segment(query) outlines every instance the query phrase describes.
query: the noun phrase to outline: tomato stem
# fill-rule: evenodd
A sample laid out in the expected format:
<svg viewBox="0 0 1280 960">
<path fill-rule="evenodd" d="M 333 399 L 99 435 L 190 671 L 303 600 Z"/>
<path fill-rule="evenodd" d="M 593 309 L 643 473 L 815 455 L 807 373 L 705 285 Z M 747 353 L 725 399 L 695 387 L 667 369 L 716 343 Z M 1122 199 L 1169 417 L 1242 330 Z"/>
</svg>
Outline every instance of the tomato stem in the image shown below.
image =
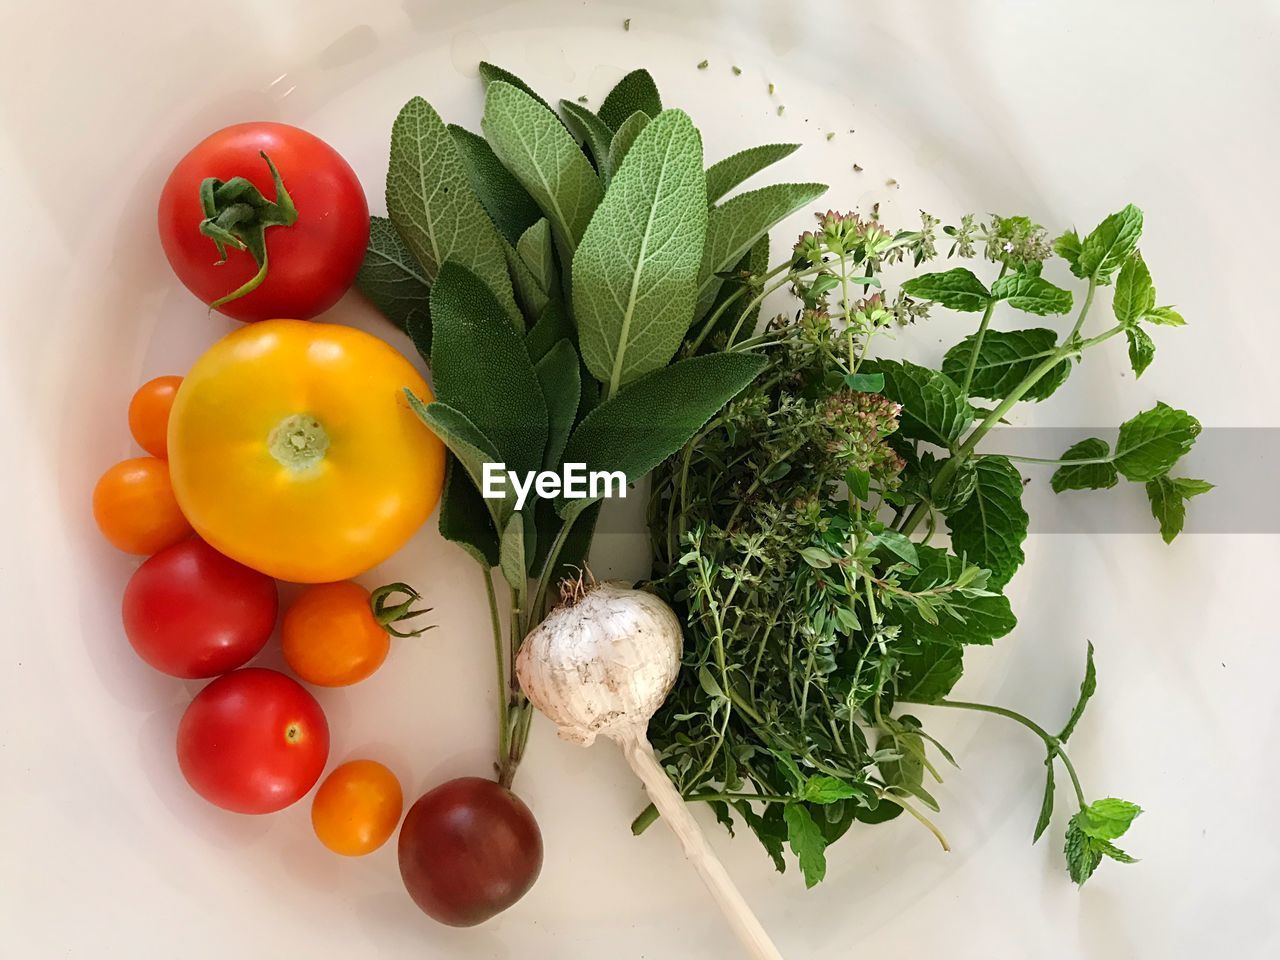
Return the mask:
<svg viewBox="0 0 1280 960">
<path fill-rule="evenodd" d="M 371 592 L 370 599 L 371 610 L 376 621 L 393 636 L 403 638 L 419 636 L 436 625 L 432 624 L 416 629 L 400 630 L 395 625 L 431 612 L 433 608 L 415 608 L 414 604 L 421 599 L 421 594 L 408 584 L 401 582 L 394 582 L 382 586 Z M 388 598 L 396 594 L 404 594 L 408 599 L 393 605 L 388 603 Z"/>
</svg>

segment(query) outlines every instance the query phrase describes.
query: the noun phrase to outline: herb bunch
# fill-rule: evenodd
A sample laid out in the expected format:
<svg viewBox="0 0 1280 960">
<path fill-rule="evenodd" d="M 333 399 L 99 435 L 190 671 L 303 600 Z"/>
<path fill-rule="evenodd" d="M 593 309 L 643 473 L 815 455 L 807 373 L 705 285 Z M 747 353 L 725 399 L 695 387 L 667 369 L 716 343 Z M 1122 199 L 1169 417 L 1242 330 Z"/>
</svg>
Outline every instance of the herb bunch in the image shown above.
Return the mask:
<svg viewBox="0 0 1280 960">
<path fill-rule="evenodd" d="M 919 230 L 890 232 L 877 216 L 827 212 L 773 270 L 743 265 L 723 306 L 744 305 L 733 324 L 713 316 L 685 348 L 756 352 L 769 364 L 752 384 L 655 473 L 649 520 L 655 559 L 653 587 L 684 615 L 687 656 L 678 686 L 650 728 L 662 759 L 687 798 L 707 802 L 731 831 L 736 817 L 749 826 L 782 871 L 788 844 L 810 886 L 825 874 L 825 849 L 858 822 L 877 823 L 908 813 L 947 843 L 928 815 L 940 808 L 932 792 L 953 757 L 909 709 L 917 703 L 988 712 L 1012 719 L 1042 739 L 1047 783 L 1033 839 L 1038 841 L 1052 819 L 1058 765 L 1068 773 L 1078 808 L 1068 823 L 1064 848 L 1070 876 L 1081 884 L 1105 857 L 1131 862 L 1115 844 L 1141 809 L 1113 797 L 1089 803 L 1065 747 L 1097 685 L 1091 644 L 1078 704 L 1057 734 L 1007 708 L 948 698 L 962 671 L 965 646 L 992 644 L 1017 624 L 1002 590 L 1022 562 L 1028 522 L 1016 458 L 979 451 L 979 444 L 1019 401 L 1042 401 L 1063 383 L 1084 351 L 1124 334 L 1135 373 L 1142 374 L 1155 351 L 1146 327 L 1183 323 L 1173 308 L 1157 306 L 1154 287 L 1137 247 L 1143 215 L 1130 205 L 1081 239 L 1072 231 L 1050 243 L 1045 230 L 1026 217 L 965 217 L 937 237 L 938 221 L 924 213 Z M 1191 415 L 1160 403 L 1122 425 L 1114 448 L 1101 439 L 1085 440 L 1051 463 L 1056 491 L 1110 487 L 1124 477 L 1145 484 L 1166 541 L 1183 526 L 1184 501 L 1210 485 L 1169 474 L 1200 430 Z M 925 319 L 932 305 L 980 315 L 978 329 L 947 352 L 940 369 L 870 358 L 869 344 L 888 329 Z M 1069 313 L 1075 297 L 1041 275 L 1055 252 L 1088 287 L 1066 334 L 1044 326 L 1001 331 L 990 328 L 998 306 L 1046 318 Z M 996 273 L 989 286 L 967 267 L 914 274 L 890 296 L 883 287 L 888 266 L 978 256 Z M 769 292 L 787 285 L 800 301 L 793 317 L 778 317 L 755 335 L 751 312 Z M 1086 328 L 1097 289 L 1114 283 L 1114 323 L 1095 333 Z M 946 526 L 951 549 L 931 542 Z M 632 826 L 638 833 L 653 817 L 649 809 Z"/>
</svg>

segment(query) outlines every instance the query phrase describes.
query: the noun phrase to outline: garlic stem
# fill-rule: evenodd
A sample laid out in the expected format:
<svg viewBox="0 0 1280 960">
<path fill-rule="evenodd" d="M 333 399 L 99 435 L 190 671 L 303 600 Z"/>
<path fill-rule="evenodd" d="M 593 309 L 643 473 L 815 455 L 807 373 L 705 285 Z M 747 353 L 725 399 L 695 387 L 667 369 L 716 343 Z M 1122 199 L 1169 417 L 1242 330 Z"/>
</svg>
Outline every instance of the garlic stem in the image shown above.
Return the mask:
<svg viewBox="0 0 1280 960">
<path fill-rule="evenodd" d="M 782 956 L 710 847 L 699 826 L 680 795 L 657 760 L 642 728 L 611 730 L 609 735 L 618 742 L 630 767 L 644 784 L 653 803 L 662 814 L 662 819 L 676 835 L 688 859 L 702 878 L 751 960 L 783 960 Z"/>
</svg>

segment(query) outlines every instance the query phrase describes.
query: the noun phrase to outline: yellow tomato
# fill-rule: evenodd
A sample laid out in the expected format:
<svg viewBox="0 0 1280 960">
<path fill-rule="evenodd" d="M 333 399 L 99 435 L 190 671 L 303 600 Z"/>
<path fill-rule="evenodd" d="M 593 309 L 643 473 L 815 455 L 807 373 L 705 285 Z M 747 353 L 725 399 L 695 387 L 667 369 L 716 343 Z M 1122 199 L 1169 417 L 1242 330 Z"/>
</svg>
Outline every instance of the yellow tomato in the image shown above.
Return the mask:
<svg viewBox="0 0 1280 960">
<path fill-rule="evenodd" d="M 362 856 L 380 847 L 395 832 L 403 807 L 403 794 L 398 780 L 387 767 L 373 760 L 354 760 L 339 766 L 324 780 L 313 799 L 312 818 L 314 832 L 324 845 L 334 852 L 347 856 Z"/>
<path fill-rule="evenodd" d="M 445 459 L 444 446 L 407 406 L 405 387 L 428 403 L 432 397 L 424 380 L 403 357 L 383 341 L 350 327 L 281 319 L 251 324 L 224 337 L 198 360 L 179 388 L 170 416 L 168 446 L 170 472 L 177 501 L 199 535 L 224 555 L 278 579 L 308 583 L 346 580 L 383 561 L 401 547 L 432 512 L 440 495 Z"/>
</svg>

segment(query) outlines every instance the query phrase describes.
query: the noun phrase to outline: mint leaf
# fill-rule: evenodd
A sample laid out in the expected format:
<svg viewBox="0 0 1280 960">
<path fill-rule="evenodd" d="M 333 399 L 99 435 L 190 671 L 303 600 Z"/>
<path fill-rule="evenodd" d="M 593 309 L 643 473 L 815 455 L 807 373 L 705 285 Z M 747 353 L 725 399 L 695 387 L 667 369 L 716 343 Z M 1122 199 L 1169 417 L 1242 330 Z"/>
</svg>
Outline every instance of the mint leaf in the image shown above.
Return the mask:
<svg viewBox="0 0 1280 960">
<path fill-rule="evenodd" d="M 1083 885 L 1093 873 L 1101 862 L 1103 855 L 1096 845 L 1095 841 L 1080 830 L 1077 820 L 1082 814 L 1077 814 L 1070 819 L 1066 835 L 1064 851 L 1070 877 L 1078 885 Z"/>
<path fill-rule="evenodd" d="M 710 209 L 700 270 L 696 316 L 703 316 L 710 307 L 723 282 L 718 274 L 733 267 L 759 239 L 784 218 L 820 197 L 828 189 L 825 184 L 805 183 L 801 184 L 776 184 L 735 196 L 721 205 Z"/>
<path fill-rule="evenodd" d="M 879 393 L 884 390 L 885 378 L 883 373 L 856 373 L 846 375 L 845 384 L 851 389 L 858 392 L 873 393 Z"/>
<path fill-rule="evenodd" d="M 1129 325 L 1135 324 L 1142 318 L 1155 308 L 1156 292 L 1148 269 L 1139 251 L 1135 251 L 1123 265 L 1116 283 L 1113 301 L 1113 313 L 1120 322 Z"/>
<path fill-rule="evenodd" d="M 1131 204 L 1120 211 L 1108 217 L 1083 240 L 1077 264 L 1081 276 L 1094 279 L 1101 284 L 1108 284 L 1115 273 L 1135 251 L 1142 232 L 1143 215 L 1140 209 Z"/>
<path fill-rule="evenodd" d="M 857 791 L 847 783 L 834 777 L 825 775 L 809 776 L 804 782 L 800 797 L 803 801 L 821 804 L 829 804 L 844 799 L 851 798 L 857 795 Z"/>
<path fill-rule="evenodd" d="M 565 117 L 565 123 L 576 138 L 588 148 L 603 182 L 607 188 L 611 173 L 609 162 L 610 147 L 615 132 L 594 113 L 584 106 L 569 100 L 561 99 L 560 105 Z"/>
<path fill-rule="evenodd" d="M 1139 327 L 1133 326 L 1125 329 L 1128 345 L 1128 354 L 1131 365 L 1136 377 L 1140 377 L 1154 359 L 1155 345 L 1149 335 Z"/>
<path fill-rule="evenodd" d="M 923 783 L 923 741 L 919 733 L 910 729 L 913 718 L 904 716 L 898 719 L 903 723 L 901 728 L 882 730 L 876 742 L 876 754 L 891 752 L 896 756 L 877 760 L 877 766 L 885 783 L 914 794 Z"/>
<path fill-rule="evenodd" d="M 610 145 L 608 157 L 608 167 L 610 174 L 610 178 L 616 173 L 635 140 L 651 118 L 645 113 L 641 111 L 636 111 L 619 127 L 613 135 Z"/>
<path fill-rule="evenodd" d="M 1094 839 L 1106 841 L 1114 840 L 1124 835 L 1136 817 L 1142 813 L 1142 808 L 1136 804 L 1117 798 L 1106 798 L 1092 803 L 1074 817 L 1081 832 Z"/>
<path fill-rule="evenodd" d="M 1079 269 L 1079 262 L 1082 249 L 1081 241 L 1075 229 L 1066 232 L 1054 240 L 1053 245 L 1054 251 L 1067 262 L 1074 276 L 1084 279 L 1088 275 Z"/>
<path fill-rule="evenodd" d="M 498 301 L 504 314 L 514 322 L 524 323 L 515 304 L 500 236 L 473 192 L 455 141 L 434 109 L 423 99 L 415 96 L 400 112 L 393 124 L 386 189 L 386 199 L 389 216 L 401 238 L 418 261 L 428 282 L 433 282 L 446 259 L 462 265 L 481 279 Z"/>
<path fill-rule="evenodd" d="M 1201 429 L 1199 421 L 1186 412 L 1158 402 L 1155 407 L 1132 418 L 1121 425 L 1114 455 L 1115 466 L 1123 476 L 1132 481 L 1148 481 L 1166 473 L 1192 446 Z"/>
<path fill-rule="evenodd" d="M 1071 310 L 1073 299 L 1071 292 L 1056 286 L 1040 277 L 1019 272 L 1002 277 L 996 280 L 991 289 L 991 296 L 998 300 L 1005 300 L 1017 310 L 1041 316 L 1062 314 Z"/>
<path fill-rule="evenodd" d="M 1109 460 L 1101 463 L 1088 463 L 1075 466 L 1065 464 L 1057 469 L 1051 477 L 1051 486 L 1055 493 L 1061 493 L 1067 490 L 1106 489 L 1115 486 L 1118 481 L 1118 473 L 1113 463 Z M 1093 460 L 1110 457 L 1110 448 L 1106 442 L 1097 438 L 1088 438 L 1075 444 L 1062 454 L 1062 460 Z"/>
<path fill-rule="evenodd" d="M 975 459 L 976 485 L 973 495 L 958 509 L 945 515 L 951 533 L 953 548 L 968 560 L 990 571 L 990 585 L 995 590 L 1005 585 L 1025 559 L 1021 544 L 1027 534 L 1028 516 L 1021 503 L 1023 480 L 1017 469 L 1007 458 L 996 456 L 983 456 Z"/>
<path fill-rule="evenodd" d="M 963 647 L 951 642 L 929 642 L 896 651 L 899 666 L 895 673 L 896 695 L 901 700 L 928 704 L 935 703 L 948 695 L 963 673 Z"/>
<path fill-rule="evenodd" d="M 790 848 L 797 858 L 807 888 L 813 887 L 823 879 L 826 871 L 825 850 L 827 843 L 821 831 L 806 808 L 801 803 L 787 803 L 783 811 Z"/>
<path fill-rule="evenodd" d="M 864 364 L 864 371 L 882 375 L 885 381 L 883 391 L 886 396 L 902 405 L 898 434 L 906 438 L 920 440 L 945 448 L 951 447 L 973 421 L 973 412 L 954 380 L 942 373 L 904 361 L 875 360 Z"/>
<path fill-rule="evenodd" d="M 987 645 L 1012 631 L 1017 622 L 1007 598 L 998 593 L 983 591 L 983 595 L 968 596 L 958 591 L 949 594 L 947 599 L 952 610 L 940 614 L 938 622 L 931 622 L 910 604 L 899 604 L 885 616 L 891 621 L 902 624 L 906 639 L 922 644 Z M 917 593 L 954 583 L 967 564 L 958 557 L 937 548 L 916 544 L 918 573 L 903 578 L 901 585 L 904 590 Z"/>
<path fill-rule="evenodd" d="M 950 271 L 924 274 L 913 278 L 902 284 L 902 290 L 913 298 L 935 302 L 950 309 L 965 312 L 983 312 L 991 299 L 992 295 L 977 277 L 967 268 L 954 268 Z"/>
<path fill-rule="evenodd" d="M 1033 844 L 1038 841 L 1051 822 L 1055 796 L 1055 779 L 1053 757 L 1049 756 L 1045 760 L 1046 772 L 1046 781 L 1042 799 L 1042 804 L 1033 835 Z"/>
<path fill-rule="evenodd" d="M 495 154 L 535 201 L 550 223 L 557 242 L 564 252 L 563 262 L 569 263 L 603 194 L 600 180 L 577 144 L 558 118 L 527 93 L 505 82 L 493 82 L 488 85 L 481 127 Z"/>
<path fill-rule="evenodd" d="M 678 348 L 692 320 L 707 220 L 700 136 L 686 113 L 670 109 L 649 123 L 637 138 L 583 236 L 581 248 L 572 263 L 573 314 L 577 322 L 582 356 L 594 377 L 608 386 L 609 395 L 638 376 L 666 365 Z"/>
<path fill-rule="evenodd" d="M 564 462 L 585 462 L 591 470 L 622 470 L 630 481 L 638 480 L 692 437 L 726 402 L 739 393 L 765 367 L 766 358 L 744 353 L 719 353 L 685 359 L 645 376 L 593 409 L 572 432 L 563 457 Z M 585 505 L 582 500 L 561 505 L 561 515 L 567 515 Z"/>
<path fill-rule="evenodd" d="M 708 203 L 715 203 L 730 191 L 755 174 L 795 152 L 800 144 L 768 144 L 747 149 L 720 160 L 706 170 Z"/>
<path fill-rule="evenodd" d="M 1156 307 L 1145 314 L 1141 319 L 1154 324 L 1172 326 L 1182 326 L 1187 321 L 1171 306 Z"/>
<path fill-rule="evenodd" d="M 1080 720 L 1089 701 L 1096 692 L 1096 671 L 1094 661 L 1094 645 L 1089 641 L 1087 648 L 1086 669 L 1084 678 L 1081 684 L 1079 696 L 1070 716 L 1057 738 L 1062 743 L 1066 743 Z"/>
<path fill-rule="evenodd" d="M 602 103 L 598 114 L 599 118 L 613 130 L 617 130 L 637 111 L 644 113 L 652 119 L 657 117 L 662 111 L 661 99 L 654 80 L 647 70 L 637 69 L 624 76 L 610 92 Z"/>
<path fill-rule="evenodd" d="M 1146 482 L 1146 489 L 1153 516 L 1158 520 L 1163 541 L 1169 544 L 1183 528 L 1185 521 L 1186 500 L 1212 490 L 1214 485 L 1202 480 L 1170 477 L 1166 474 Z"/>
<path fill-rule="evenodd" d="M 538 206 L 515 178 L 502 164 L 484 138 L 459 126 L 450 124 L 448 128 L 456 144 L 473 190 L 490 218 L 509 244 L 515 245 L 522 234 L 541 216 Z"/>
<path fill-rule="evenodd" d="M 414 343 L 425 358 L 430 356 L 429 282 L 425 272 L 388 218 L 372 216 L 370 220 L 370 234 L 369 245 L 356 278 L 356 287 L 396 327 L 407 332 L 413 317 L 413 327 L 420 332 Z"/>
<path fill-rule="evenodd" d="M 1057 349 L 1057 333 L 1041 327 L 1007 332 L 987 330 L 982 340 L 969 391 L 971 396 L 1000 400 L 1006 397 L 1025 380 L 1030 373 Z M 977 337 L 974 333 L 947 351 L 942 364 L 942 372 L 958 383 L 963 381 Z M 1039 380 L 1023 395 L 1023 399 L 1037 402 L 1048 397 L 1065 381 L 1071 370 L 1070 361 L 1064 359 Z"/>
</svg>

